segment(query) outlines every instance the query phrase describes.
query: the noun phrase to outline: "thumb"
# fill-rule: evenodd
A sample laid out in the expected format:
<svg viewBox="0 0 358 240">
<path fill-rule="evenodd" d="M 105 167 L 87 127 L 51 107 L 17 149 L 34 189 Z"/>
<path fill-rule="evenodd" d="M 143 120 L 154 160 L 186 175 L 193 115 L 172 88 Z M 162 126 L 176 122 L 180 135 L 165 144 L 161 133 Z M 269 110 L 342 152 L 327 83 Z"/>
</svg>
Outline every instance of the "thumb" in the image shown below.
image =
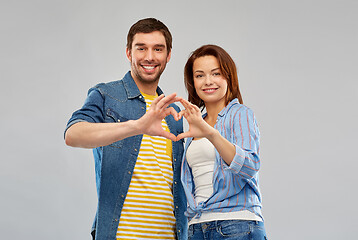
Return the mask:
<svg viewBox="0 0 358 240">
<path fill-rule="evenodd" d="M 178 141 L 184 138 L 191 137 L 192 137 L 190 133 L 189 132 L 185 132 L 183 133 L 182 133 L 178 135 L 177 134 L 176 140 Z"/>
<path fill-rule="evenodd" d="M 185 113 L 185 109 L 183 110 L 181 110 L 178 114 L 178 120 L 180 120 Z"/>
</svg>

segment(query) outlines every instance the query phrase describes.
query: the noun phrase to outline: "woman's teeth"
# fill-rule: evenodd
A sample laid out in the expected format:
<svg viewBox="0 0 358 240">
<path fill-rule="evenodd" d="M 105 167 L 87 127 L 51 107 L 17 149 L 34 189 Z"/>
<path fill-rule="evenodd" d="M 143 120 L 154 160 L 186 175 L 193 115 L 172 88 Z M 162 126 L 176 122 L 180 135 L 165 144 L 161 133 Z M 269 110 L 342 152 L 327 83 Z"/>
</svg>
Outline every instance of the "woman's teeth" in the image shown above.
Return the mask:
<svg viewBox="0 0 358 240">
<path fill-rule="evenodd" d="M 212 89 L 205 89 L 202 91 L 207 92 L 213 92 L 217 89 L 213 88 L 210 88 Z"/>
</svg>

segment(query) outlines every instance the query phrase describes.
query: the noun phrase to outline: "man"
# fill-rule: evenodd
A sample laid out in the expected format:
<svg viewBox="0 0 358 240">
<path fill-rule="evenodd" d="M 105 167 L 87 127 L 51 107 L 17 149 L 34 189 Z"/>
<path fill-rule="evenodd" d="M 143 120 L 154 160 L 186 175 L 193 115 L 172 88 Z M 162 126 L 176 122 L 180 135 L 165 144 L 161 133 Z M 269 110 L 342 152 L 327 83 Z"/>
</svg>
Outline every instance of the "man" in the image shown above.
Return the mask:
<svg viewBox="0 0 358 240">
<path fill-rule="evenodd" d="M 95 160 L 96 180 L 98 199 L 97 212 L 93 226 L 92 233 L 93 239 L 99 240 L 128 239 L 187 239 L 187 222 L 184 212 L 186 208 L 185 196 L 180 179 L 180 168 L 183 150 L 183 141 L 176 142 L 176 136 L 182 132 L 182 120 L 179 120 L 178 107 L 173 103 L 181 99 L 174 94 L 164 97 L 161 90 L 158 86 L 159 79 L 171 57 L 172 37 L 167 27 L 161 22 L 152 18 L 140 20 L 132 26 L 128 32 L 126 54 L 131 64 L 131 70 L 121 80 L 95 86 L 89 90 L 88 95 L 83 107 L 74 113 L 68 123 L 65 133 L 66 144 L 73 147 L 92 148 Z"/>
</svg>

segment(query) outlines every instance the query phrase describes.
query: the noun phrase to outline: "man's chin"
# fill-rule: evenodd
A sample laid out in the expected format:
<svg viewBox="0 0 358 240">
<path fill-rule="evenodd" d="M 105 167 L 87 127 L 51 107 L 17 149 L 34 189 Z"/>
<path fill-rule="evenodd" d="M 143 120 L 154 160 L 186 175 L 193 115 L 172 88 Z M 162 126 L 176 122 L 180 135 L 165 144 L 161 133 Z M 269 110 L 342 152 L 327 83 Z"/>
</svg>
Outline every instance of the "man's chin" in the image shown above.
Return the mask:
<svg viewBox="0 0 358 240">
<path fill-rule="evenodd" d="M 141 83 L 145 83 L 149 84 L 154 83 L 159 81 L 159 78 L 139 78 L 139 81 L 143 82 Z"/>
<path fill-rule="evenodd" d="M 141 75 L 140 77 L 140 81 L 149 83 L 156 82 L 159 80 L 160 76 L 160 74 L 144 74 L 146 75 Z"/>
</svg>

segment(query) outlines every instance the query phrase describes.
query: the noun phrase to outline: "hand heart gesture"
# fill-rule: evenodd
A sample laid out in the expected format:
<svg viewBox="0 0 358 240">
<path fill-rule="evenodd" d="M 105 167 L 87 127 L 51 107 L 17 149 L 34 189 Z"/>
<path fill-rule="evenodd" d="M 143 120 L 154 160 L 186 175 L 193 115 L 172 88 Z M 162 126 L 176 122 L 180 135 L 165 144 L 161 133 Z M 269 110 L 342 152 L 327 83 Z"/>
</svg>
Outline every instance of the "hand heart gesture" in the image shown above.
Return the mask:
<svg viewBox="0 0 358 240">
<path fill-rule="evenodd" d="M 185 117 L 188 122 L 189 126 L 189 130 L 188 131 L 178 135 L 176 140 L 178 141 L 179 140 L 186 137 L 193 137 L 198 138 L 207 137 L 214 133 L 215 129 L 208 124 L 202 117 L 201 111 L 200 110 L 196 105 L 192 104 L 186 100 L 182 99 L 180 101 L 185 108 L 185 109 L 180 112 L 179 115 L 179 119 L 183 116 Z"/>
</svg>

